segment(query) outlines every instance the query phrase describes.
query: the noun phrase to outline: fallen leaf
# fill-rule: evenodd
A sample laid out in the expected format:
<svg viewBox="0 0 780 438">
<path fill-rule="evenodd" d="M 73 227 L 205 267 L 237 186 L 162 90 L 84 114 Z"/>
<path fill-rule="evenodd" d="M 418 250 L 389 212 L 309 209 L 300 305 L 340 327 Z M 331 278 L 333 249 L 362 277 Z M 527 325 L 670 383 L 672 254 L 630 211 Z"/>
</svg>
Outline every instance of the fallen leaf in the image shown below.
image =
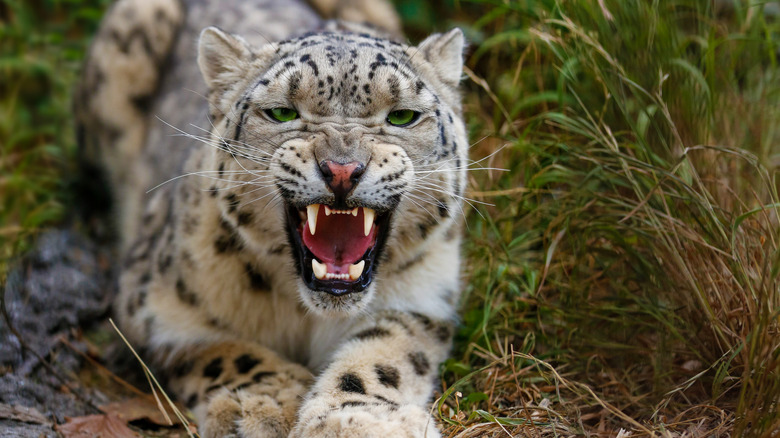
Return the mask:
<svg viewBox="0 0 780 438">
<path fill-rule="evenodd" d="M 130 422 L 142 419 L 145 419 L 155 424 L 163 426 L 171 426 L 174 424 L 169 422 L 158 406 L 152 399 L 137 397 L 100 406 L 101 410 L 106 413 L 115 415 L 126 422 Z M 169 413 L 169 419 L 173 414 Z"/>
<path fill-rule="evenodd" d="M 66 438 L 136 438 L 141 436 L 129 428 L 122 419 L 113 414 L 102 414 L 70 418 L 66 417 L 66 424 L 55 426 L 55 429 Z"/>
<path fill-rule="evenodd" d="M 43 424 L 51 424 L 51 421 L 48 419 L 35 408 L 15 405 L 13 406 L 1 403 L 0 404 L 0 419 L 6 419 L 28 423 Z"/>
</svg>

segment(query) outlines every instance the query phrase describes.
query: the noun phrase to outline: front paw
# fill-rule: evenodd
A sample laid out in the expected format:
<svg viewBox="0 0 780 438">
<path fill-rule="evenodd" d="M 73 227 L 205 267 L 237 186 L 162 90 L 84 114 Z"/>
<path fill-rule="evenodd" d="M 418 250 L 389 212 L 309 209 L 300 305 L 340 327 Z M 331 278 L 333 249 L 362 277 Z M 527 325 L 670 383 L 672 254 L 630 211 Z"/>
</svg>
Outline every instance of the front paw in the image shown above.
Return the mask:
<svg viewBox="0 0 780 438">
<path fill-rule="evenodd" d="M 439 438 L 440 435 L 431 416 L 418 405 L 398 405 L 384 401 L 373 402 L 357 401 L 348 401 L 337 406 L 326 400 L 313 399 L 307 402 L 301 411 L 299 419 L 289 438 L 386 438 L 390 437 L 417 438 Z"/>
<path fill-rule="evenodd" d="M 231 390 L 223 388 L 214 392 L 204 404 L 195 409 L 195 414 L 199 420 L 199 433 L 202 438 L 286 438 L 293 424 L 301 395 L 305 390 L 305 385 L 291 381 L 279 386 L 253 386 L 243 389 Z"/>
<path fill-rule="evenodd" d="M 286 437 L 291 426 L 289 419 L 284 415 L 283 408 L 272 398 L 264 394 L 255 394 L 244 392 L 233 392 L 225 390 L 214 395 L 208 402 L 204 419 L 201 423 L 199 429 L 200 435 L 205 438 L 217 437 L 238 438 L 282 438 Z"/>
</svg>

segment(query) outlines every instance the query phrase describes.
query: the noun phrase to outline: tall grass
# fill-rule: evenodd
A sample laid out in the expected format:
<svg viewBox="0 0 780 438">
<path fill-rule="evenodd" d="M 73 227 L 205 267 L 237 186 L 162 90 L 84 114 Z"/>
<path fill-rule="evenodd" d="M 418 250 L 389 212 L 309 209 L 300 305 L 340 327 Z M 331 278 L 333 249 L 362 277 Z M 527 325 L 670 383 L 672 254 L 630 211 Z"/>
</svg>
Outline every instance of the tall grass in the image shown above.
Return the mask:
<svg viewBox="0 0 780 438">
<path fill-rule="evenodd" d="M 506 144 L 488 166 L 509 168 L 506 174 L 473 172 L 471 197 L 496 204 L 470 216 L 468 296 L 455 356 L 444 368 L 445 396 L 439 411 L 451 434 L 466 436 L 515 433 L 616 435 L 621 431 L 644 435 L 686 432 L 695 436 L 772 436 L 780 430 L 780 304 L 777 170 L 780 154 L 780 25 L 773 5 L 678 0 L 659 2 L 605 0 L 589 2 L 532 1 L 514 2 L 455 2 L 450 24 L 461 24 L 476 43 L 470 54 L 466 114 L 475 143 L 473 156 L 485 156 Z"/>
<path fill-rule="evenodd" d="M 67 194 L 66 185 L 75 147 L 70 109 L 70 94 L 88 39 L 94 31 L 107 0 L 1 0 L 0 6 L 0 284 L 4 283 L 8 260 L 27 249 L 33 236 L 43 228 L 63 218 Z"/>
</svg>

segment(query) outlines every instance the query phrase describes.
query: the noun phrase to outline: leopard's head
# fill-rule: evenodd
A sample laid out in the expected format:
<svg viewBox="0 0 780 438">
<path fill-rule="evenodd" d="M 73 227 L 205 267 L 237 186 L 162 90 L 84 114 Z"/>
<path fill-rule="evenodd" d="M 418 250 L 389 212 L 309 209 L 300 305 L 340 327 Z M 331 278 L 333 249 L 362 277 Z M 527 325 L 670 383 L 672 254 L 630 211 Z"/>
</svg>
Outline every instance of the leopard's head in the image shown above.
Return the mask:
<svg viewBox="0 0 780 438">
<path fill-rule="evenodd" d="M 212 165 L 220 167 L 221 190 L 230 201 L 223 204 L 223 216 L 254 211 L 258 223 L 242 225 L 271 227 L 268 221 L 277 220 L 275 230 L 286 233 L 299 280 L 300 297 L 310 309 L 320 312 L 355 312 L 365 307 L 375 293 L 386 266 L 403 266 L 433 239 L 440 239 L 456 220 L 464 190 L 467 142 L 457 87 L 462 73 L 463 36 L 459 29 L 429 37 L 417 46 L 408 46 L 364 33 L 337 31 L 312 34 L 255 48 L 241 38 L 210 27 L 201 33 L 198 62 L 209 88 L 210 115 L 215 127 L 213 134 L 219 157 Z"/>
</svg>

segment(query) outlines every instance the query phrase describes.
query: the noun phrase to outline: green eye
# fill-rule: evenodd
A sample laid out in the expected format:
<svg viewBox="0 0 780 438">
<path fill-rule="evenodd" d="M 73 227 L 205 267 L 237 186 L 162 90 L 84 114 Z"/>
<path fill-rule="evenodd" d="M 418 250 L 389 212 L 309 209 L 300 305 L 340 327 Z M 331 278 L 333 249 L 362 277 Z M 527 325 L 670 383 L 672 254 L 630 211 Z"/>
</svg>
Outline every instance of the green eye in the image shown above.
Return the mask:
<svg viewBox="0 0 780 438">
<path fill-rule="evenodd" d="M 387 122 L 395 126 L 405 126 L 410 124 L 416 120 L 421 113 L 406 109 L 404 110 L 399 110 L 393 111 L 389 113 L 387 118 Z"/>
<path fill-rule="evenodd" d="M 298 113 L 294 109 L 288 108 L 274 108 L 272 109 L 266 110 L 266 114 L 273 119 L 280 122 L 285 122 L 293 120 L 298 118 Z"/>
</svg>

